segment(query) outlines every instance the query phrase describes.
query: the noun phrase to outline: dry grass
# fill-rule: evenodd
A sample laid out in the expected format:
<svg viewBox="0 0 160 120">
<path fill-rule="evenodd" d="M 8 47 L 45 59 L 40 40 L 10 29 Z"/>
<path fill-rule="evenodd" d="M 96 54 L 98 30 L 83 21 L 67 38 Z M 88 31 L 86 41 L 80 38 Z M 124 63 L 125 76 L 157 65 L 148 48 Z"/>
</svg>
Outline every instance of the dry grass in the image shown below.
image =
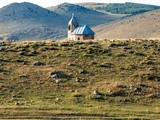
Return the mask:
<svg viewBox="0 0 160 120">
<path fill-rule="evenodd" d="M 76 117 L 81 116 L 92 117 L 96 117 L 143 118 L 151 118 L 155 119 L 160 117 L 160 97 L 159 99 L 160 91 L 160 58 L 159 60 L 160 52 L 160 41 L 144 40 L 136 40 L 112 41 L 104 40 L 102 41 L 91 41 L 57 42 L 20 42 L 2 46 L 6 50 L 0 51 L 0 115 L 1 118 L 27 118 L 53 118 L 58 116 L 63 117 Z M 54 69 L 59 73 L 59 77 L 51 79 L 50 74 Z M 39 66 L 34 66 L 33 63 L 37 61 L 43 63 Z M 100 91 L 101 95 L 93 95 L 94 90 Z M 58 84 L 55 82 L 58 78 L 62 81 Z"/>
<path fill-rule="evenodd" d="M 109 24 L 105 24 L 95 27 L 94 30 L 96 34 L 96 38 L 99 39 L 103 38 L 104 39 L 108 38 L 109 39 L 136 39 L 134 38 L 140 39 L 138 38 L 145 39 L 160 39 L 160 23 L 159 25 L 160 19 L 160 10 L 157 10 L 153 11 L 145 13 L 138 15 L 125 18 L 118 21 L 112 22 Z"/>
</svg>

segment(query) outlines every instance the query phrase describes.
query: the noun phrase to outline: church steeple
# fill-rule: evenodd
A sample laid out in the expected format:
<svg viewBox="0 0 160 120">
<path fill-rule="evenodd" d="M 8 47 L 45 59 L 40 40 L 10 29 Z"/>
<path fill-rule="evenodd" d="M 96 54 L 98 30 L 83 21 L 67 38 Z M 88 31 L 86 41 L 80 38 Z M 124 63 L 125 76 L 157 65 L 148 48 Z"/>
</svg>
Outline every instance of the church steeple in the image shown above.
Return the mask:
<svg viewBox="0 0 160 120">
<path fill-rule="evenodd" d="M 78 22 L 74 15 L 75 14 L 72 14 L 72 18 L 70 20 L 68 24 L 68 30 L 71 31 L 75 30 L 78 26 Z"/>
</svg>

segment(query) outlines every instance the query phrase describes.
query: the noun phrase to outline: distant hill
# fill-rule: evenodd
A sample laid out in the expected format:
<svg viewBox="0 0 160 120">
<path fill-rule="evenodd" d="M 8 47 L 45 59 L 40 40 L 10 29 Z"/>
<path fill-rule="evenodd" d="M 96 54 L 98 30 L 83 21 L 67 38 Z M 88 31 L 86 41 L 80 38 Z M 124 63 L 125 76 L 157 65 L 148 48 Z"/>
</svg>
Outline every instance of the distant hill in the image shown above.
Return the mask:
<svg viewBox="0 0 160 120">
<path fill-rule="evenodd" d="M 96 33 L 96 37 L 98 38 L 115 39 L 127 39 L 144 38 L 160 38 L 160 10 L 157 10 L 153 11 L 141 14 L 120 20 L 120 21 L 109 23 L 111 24 L 105 24 L 94 28 L 94 29 Z"/>
<path fill-rule="evenodd" d="M 119 19 L 120 18 L 124 16 L 120 15 L 111 15 L 98 12 L 77 5 L 66 3 L 59 5 L 55 7 L 50 7 L 49 10 L 36 5 L 30 3 L 24 2 L 22 3 L 14 3 L 6 6 L 2 8 L 0 8 L 0 27 L 1 31 L 0 32 L 0 36 L 1 38 L 8 37 L 9 39 L 16 40 L 45 40 L 50 39 L 54 40 L 67 37 L 67 26 L 68 22 L 72 15 L 72 13 L 75 13 L 75 15 L 80 23 L 84 23 L 93 26 L 102 24 Z"/>
<path fill-rule="evenodd" d="M 21 3 L 14 3 L 6 6 L 0 9 L 0 29 L 3 31 L 0 31 L 0 36 L 3 37 L 8 37 L 11 39 L 19 40 L 19 39 L 23 40 L 24 39 L 34 39 L 32 40 L 39 39 L 56 39 L 60 37 L 62 37 L 64 31 L 63 30 L 63 25 L 61 24 L 65 24 L 59 15 L 49 10 L 33 4 L 25 2 Z M 61 31 L 58 30 L 61 29 Z"/>
<path fill-rule="evenodd" d="M 109 12 L 115 14 L 129 14 L 134 15 L 150 11 L 158 9 L 160 9 L 160 6 L 150 5 L 145 4 L 141 4 L 135 3 L 127 2 L 125 3 L 108 3 L 110 4 L 102 3 L 78 3 L 78 4 L 83 6 L 94 10 L 101 11 Z"/>
<path fill-rule="evenodd" d="M 93 26 L 105 23 L 112 21 L 113 21 L 122 17 L 124 16 L 122 15 L 116 15 L 106 14 L 89 9 L 82 6 L 77 5 L 68 3 L 64 3 L 62 4 L 61 4 L 57 6 L 49 7 L 48 9 L 66 18 L 67 22 L 66 20 L 67 23 L 71 17 L 72 14 L 74 13 L 77 18 L 78 19 L 80 23 L 84 23 L 89 25 L 92 26 Z"/>
</svg>

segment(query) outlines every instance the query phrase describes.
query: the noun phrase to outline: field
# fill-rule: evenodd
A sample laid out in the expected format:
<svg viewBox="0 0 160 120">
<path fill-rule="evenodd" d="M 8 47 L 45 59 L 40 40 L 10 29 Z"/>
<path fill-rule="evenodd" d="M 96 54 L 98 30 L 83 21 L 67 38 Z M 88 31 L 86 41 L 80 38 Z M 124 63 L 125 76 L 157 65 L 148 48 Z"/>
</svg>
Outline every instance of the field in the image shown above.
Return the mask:
<svg viewBox="0 0 160 120">
<path fill-rule="evenodd" d="M 2 44 L 0 47 L 0 118 L 31 118 L 29 119 L 42 118 L 50 119 L 53 118 L 74 118 L 72 119 L 83 118 L 85 119 L 90 118 L 98 118 L 137 119 L 156 119 L 160 118 L 160 41 L 147 40 L 135 39 L 137 40 L 109 41 L 111 40 L 87 41 L 46 42 L 44 41 L 36 42 L 17 42 Z"/>
</svg>

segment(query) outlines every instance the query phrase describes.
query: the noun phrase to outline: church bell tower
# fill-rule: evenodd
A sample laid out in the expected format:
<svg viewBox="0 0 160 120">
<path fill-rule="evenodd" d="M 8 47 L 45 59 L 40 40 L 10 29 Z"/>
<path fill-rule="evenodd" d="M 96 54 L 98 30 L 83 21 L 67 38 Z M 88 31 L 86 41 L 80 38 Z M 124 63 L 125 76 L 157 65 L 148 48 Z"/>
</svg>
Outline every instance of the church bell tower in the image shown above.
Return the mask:
<svg viewBox="0 0 160 120">
<path fill-rule="evenodd" d="M 71 34 L 78 26 L 79 25 L 77 20 L 74 15 L 75 14 L 72 14 L 72 18 L 70 20 L 68 24 L 68 39 L 71 40 L 72 40 L 72 34 Z"/>
</svg>

